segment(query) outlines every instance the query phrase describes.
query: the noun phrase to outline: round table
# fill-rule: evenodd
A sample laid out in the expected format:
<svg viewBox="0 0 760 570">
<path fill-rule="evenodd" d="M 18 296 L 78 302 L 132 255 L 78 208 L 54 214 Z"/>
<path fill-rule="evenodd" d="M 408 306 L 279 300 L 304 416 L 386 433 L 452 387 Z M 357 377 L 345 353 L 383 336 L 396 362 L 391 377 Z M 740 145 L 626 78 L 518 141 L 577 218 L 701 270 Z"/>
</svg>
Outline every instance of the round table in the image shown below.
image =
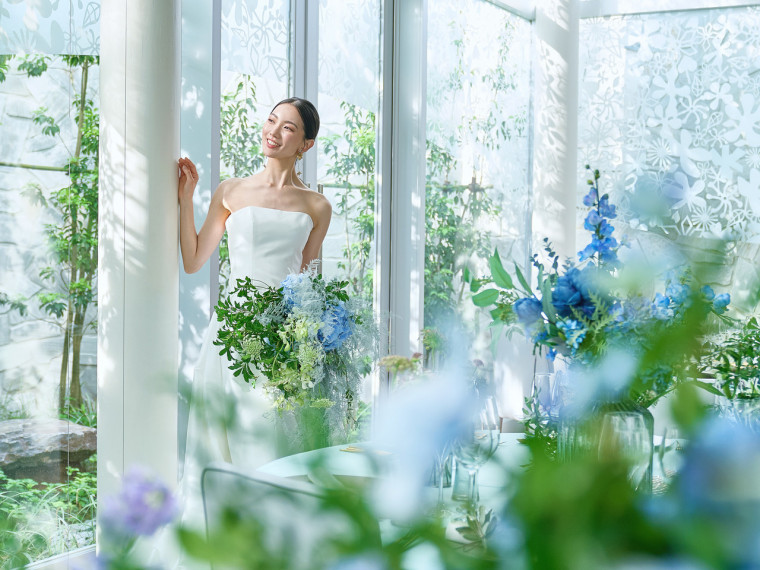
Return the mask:
<svg viewBox="0 0 760 570">
<path fill-rule="evenodd" d="M 348 445 L 340 445 L 297 454 L 281 458 L 261 466 L 258 470 L 278 477 L 294 477 L 312 479 L 319 476 L 314 473 L 313 468 L 317 464 L 322 471 L 338 478 L 374 478 L 379 476 L 379 469 L 386 461 L 392 461 L 392 455 L 373 448 L 369 441 Z M 529 456 L 528 449 L 517 441 L 524 435 L 515 433 L 501 433 L 499 446 L 493 458 L 481 468 L 478 477 L 484 501 L 491 492 L 491 488 L 495 491 L 504 487 L 510 474 L 527 463 Z"/>
</svg>

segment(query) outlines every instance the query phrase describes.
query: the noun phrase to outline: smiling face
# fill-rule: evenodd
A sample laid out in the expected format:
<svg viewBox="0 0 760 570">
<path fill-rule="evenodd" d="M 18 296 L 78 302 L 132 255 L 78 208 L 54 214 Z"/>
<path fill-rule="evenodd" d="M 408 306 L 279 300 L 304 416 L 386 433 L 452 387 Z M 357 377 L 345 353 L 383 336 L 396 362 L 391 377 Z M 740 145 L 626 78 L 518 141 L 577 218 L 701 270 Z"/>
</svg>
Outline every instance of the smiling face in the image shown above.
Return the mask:
<svg viewBox="0 0 760 570">
<path fill-rule="evenodd" d="M 274 109 L 265 122 L 262 132 L 262 142 L 263 154 L 268 157 L 277 158 L 287 158 L 295 156 L 299 151 L 303 152 L 307 146 L 304 131 L 303 122 L 297 109 L 292 104 L 281 104 Z"/>
</svg>

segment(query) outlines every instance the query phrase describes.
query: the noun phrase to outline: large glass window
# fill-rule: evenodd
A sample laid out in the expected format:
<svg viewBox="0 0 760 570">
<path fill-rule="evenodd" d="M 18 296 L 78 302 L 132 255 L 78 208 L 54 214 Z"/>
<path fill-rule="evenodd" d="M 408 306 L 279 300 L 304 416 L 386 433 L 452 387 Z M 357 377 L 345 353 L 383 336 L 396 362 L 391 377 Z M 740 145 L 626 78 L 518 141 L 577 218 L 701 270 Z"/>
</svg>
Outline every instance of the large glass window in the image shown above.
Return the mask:
<svg viewBox="0 0 760 570">
<path fill-rule="evenodd" d="M 427 95 L 427 158 L 425 288 L 425 327 L 437 329 L 456 316 L 476 324 L 475 310 L 462 277 L 465 268 L 475 274 L 488 273 L 487 259 L 497 247 L 503 258 L 525 260 L 529 246 L 530 181 L 529 176 L 529 113 L 531 78 L 530 61 L 531 23 L 483 0 L 456 2 L 432 0 L 428 4 Z"/>
<path fill-rule="evenodd" d="M 760 177 L 760 7 L 745 7 L 598 18 L 580 22 L 580 78 L 579 163 L 591 163 L 602 171 L 605 190 L 611 191 L 620 205 L 631 235 L 638 239 L 679 239 L 688 235 L 693 245 L 701 238 L 727 237 L 753 243 L 760 237 L 760 204 L 757 192 Z"/>
<path fill-rule="evenodd" d="M 13 549 L 0 549 L 0 567 L 10 567 L 94 543 L 96 444 L 96 333 L 98 202 L 98 30 L 99 2 L 90 2 L 72 6 L 14 3 L 0 8 L 0 174 L 0 451 L 0 533 L 13 532 L 14 544 L 24 551 L 24 560 L 14 559 Z"/>
<path fill-rule="evenodd" d="M 319 107 L 322 123 L 318 152 L 318 178 L 333 207 L 333 219 L 323 247 L 323 272 L 328 276 L 348 279 L 354 292 L 371 302 L 375 272 L 375 202 L 376 132 L 380 98 L 380 45 L 381 1 L 319 0 L 319 71 L 318 75 Z"/>
<path fill-rule="evenodd" d="M 376 267 L 375 240 L 377 131 L 380 97 L 382 1 L 378 0 L 319 0 L 318 60 L 318 106 L 322 124 L 317 146 L 317 174 L 320 187 L 333 206 L 333 216 L 322 250 L 322 272 L 328 278 L 338 277 L 349 281 L 349 293 L 372 303 Z M 365 426 L 369 416 L 370 384 L 367 380 L 358 417 Z"/>
<path fill-rule="evenodd" d="M 290 60 L 290 2 L 286 0 L 264 2 L 255 0 L 223 0 L 222 5 L 221 99 L 220 128 L 220 179 L 249 176 L 260 170 L 265 163 L 261 150 L 261 128 L 271 108 L 279 101 L 289 96 Z M 220 246 L 220 286 L 225 287 L 229 271 L 229 261 L 226 236 Z"/>
</svg>

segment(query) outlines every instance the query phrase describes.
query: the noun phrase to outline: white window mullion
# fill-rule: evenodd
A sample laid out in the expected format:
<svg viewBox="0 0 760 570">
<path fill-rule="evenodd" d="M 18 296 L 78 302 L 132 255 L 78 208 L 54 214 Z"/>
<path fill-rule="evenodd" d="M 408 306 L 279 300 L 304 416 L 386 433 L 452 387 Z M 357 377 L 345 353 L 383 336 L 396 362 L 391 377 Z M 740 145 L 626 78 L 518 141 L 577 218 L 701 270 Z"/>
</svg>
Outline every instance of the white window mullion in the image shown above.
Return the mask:
<svg viewBox="0 0 760 570">
<path fill-rule="evenodd" d="M 413 352 L 421 351 L 420 332 L 423 326 L 424 288 L 426 123 L 426 94 L 427 0 L 385 0 L 383 7 L 381 56 L 383 61 L 381 102 L 378 124 L 378 139 L 376 223 L 375 233 L 377 258 L 376 262 L 375 299 L 381 318 L 382 340 L 381 356 L 387 353 L 410 356 Z M 372 389 L 376 404 L 388 389 L 388 374 L 380 374 Z"/>
<path fill-rule="evenodd" d="M 292 29 L 291 56 L 291 87 L 290 91 L 294 96 L 304 98 L 310 101 L 319 109 L 318 93 L 319 27 L 319 2 L 315 1 L 306 2 L 293 0 L 291 4 Z M 317 170 L 318 143 L 316 141 L 314 147 L 304 155 L 303 164 L 303 180 L 308 183 L 316 190 Z"/>
</svg>

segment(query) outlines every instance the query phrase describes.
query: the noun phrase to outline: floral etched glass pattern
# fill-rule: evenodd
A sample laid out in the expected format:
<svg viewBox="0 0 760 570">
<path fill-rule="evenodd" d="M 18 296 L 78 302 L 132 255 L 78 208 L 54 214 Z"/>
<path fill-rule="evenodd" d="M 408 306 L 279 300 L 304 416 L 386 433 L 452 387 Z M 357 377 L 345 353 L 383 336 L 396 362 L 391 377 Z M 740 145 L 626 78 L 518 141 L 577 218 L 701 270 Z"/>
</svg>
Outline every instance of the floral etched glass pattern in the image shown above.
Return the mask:
<svg viewBox="0 0 760 570">
<path fill-rule="evenodd" d="M 75 2 L 63 2 L 59 0 L 11 1 L 0 2 L 0 54 L 23 53 L 71 54 L 98 55 L 100 45 L 100 0 L 79 0 Z"/>
<path fill-rule="evenodd" d="M 290 3 L 286 0 L 271 1 L 255 0 L 223 0 L 221 19 L 221 79 L 220 146 L 220 178 L 245 177 L 258 171 L 265 165 L 261 150 L 261 131 L 264 119 L 275 104 L 290 95 Z M 221 291 L 228 285 L 229 259 L 226 233 L 220 245 L 219 282 Z"/>
<path fill-rule="evenodd" d="M 455 2 L 432 0 L 428 4 L 427 89 L 427 157 L 425 287 L 425 326 L 434 326 L 452 315 L 473 308 L 464 295 L 463 270 L 467 268 L 475 274 L 488 272 L 487 258 L 497 246 L 503 259 L 526 260 L 530 234 L 528 222 L 530 207 L 529 164 L 530 160 L 529 121 L 531 75 L 530 52 L 532 28 L 530 22 L 482 0 Z"/>
<path fill-rule="evenodd" d="M 724 237 L 760 243 L 760 39 L 760 7 L 745 7 L 600 18 L 580 21 L 580 81 L 579 170 L 588 162 L 602 171 L 603 185 L 613 190 L 613 196 L 631 229 L 657 233 L 672 238 L 687 236 L 699 238 Z"/>
</svg>

